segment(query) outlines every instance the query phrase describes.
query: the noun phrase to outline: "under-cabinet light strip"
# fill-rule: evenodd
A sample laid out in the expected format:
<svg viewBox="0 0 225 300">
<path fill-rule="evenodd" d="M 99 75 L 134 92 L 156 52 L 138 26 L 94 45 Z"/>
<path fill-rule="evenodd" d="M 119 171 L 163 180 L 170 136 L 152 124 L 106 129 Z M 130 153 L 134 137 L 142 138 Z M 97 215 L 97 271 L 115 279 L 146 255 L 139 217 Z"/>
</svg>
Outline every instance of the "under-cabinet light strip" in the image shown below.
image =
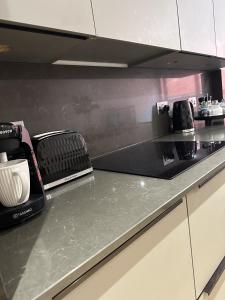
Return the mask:
<svg viewBox="0 0 225 300">
<path fill-rule="evenodd" d="M 116 63 L 102 62 L 98 62 L 82 61 L 78 61 L 62 60 L 58 60 L 54 62 L 51 64 L 62 65 L 66 65 L 83 66 L 88 66 L 105 67 L 123 68 L 127 68 L 128 66 L 128 64 L 122 63 Z"/>
</svg>

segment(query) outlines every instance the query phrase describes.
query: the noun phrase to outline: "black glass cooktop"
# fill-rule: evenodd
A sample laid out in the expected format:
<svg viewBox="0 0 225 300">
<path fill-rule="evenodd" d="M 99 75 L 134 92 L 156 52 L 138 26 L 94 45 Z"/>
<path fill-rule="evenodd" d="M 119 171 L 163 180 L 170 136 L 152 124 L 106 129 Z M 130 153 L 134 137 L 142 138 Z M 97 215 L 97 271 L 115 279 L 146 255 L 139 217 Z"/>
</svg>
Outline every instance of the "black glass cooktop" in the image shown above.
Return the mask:
<svg viewBox="0 0 225 300">
<path fill-rule="evenodd" d="M 92 160 L 93 167 L 97 169 L 144 176 L 166 179 L 171 179 L 220 149 L 225 146 L 225 141 L 205 142 L 201 141 L 189 141 L 167 142 L 156 142 L 149 141 L 130 146 Z"/>
</svg>

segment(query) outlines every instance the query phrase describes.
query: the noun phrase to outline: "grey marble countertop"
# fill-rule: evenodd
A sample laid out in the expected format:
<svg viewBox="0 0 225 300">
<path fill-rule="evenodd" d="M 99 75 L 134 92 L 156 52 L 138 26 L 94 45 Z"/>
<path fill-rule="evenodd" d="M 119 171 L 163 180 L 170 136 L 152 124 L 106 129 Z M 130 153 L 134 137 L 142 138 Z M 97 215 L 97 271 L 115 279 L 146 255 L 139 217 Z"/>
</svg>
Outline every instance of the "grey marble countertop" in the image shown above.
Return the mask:
<svg viewBox="0 0 225 300">
<path fill-rule="evenodd" d="M 214 154 L 172 180 L 164 180 L 138 176 L 100 171 L 95 171 L 93 174 L 54 190 L 48 195 L 49 199 L 45 210 L 41 215 L 22 225 L 0 233 L 0 299 L 3 289 L 8 299 L 19 300 L 50 299 L 64 288 L 73 282 L 143 228 L 177 201 L 189 190 L 221 168 L 225 167 L 225 147 Z M 170 135 L 159 140 L 188 140 L 199 139 L 207 141 L 220 140 L 225 140 L 225 127 L 219 126 L 199 130 L 194 136 Z"/>
</svg>

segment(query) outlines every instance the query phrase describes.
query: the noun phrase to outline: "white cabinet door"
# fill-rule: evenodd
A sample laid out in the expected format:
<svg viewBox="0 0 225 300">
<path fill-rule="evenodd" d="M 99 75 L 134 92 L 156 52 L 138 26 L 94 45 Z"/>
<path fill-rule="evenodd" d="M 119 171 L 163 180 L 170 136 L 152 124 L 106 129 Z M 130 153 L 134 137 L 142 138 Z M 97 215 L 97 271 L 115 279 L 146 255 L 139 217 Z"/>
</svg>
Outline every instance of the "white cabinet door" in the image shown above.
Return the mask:
<svg viewBox="0 0 225 300">
<path fill-rule="evenodd" d="M 199 296 L 214 273 L 225 255 L 225 170 L 223 170 L 200 188 L 196 188 L 187 195 L 187 199 L 192 247 L 194 270 L 197 296 Z"/>
<path fill-rule="evenodd" d="M 123 300 L 127 299 L 132 300 L 166 300 L 195 300 L 193 274 L 189 235 L 186 206 L 184 201 L 171 212 L 119 253 L 63 298 L 65 300 L 82 300 L 86 299 L 95 300 Z"/>
<path fill-rule="evenodd" d="M 141 0 L 137 1 L 125 0 L 92 0 L 97 35 L 103 37 L 139 43 L 143 44 L 159 46 L 174 49 L 180 49 L 180 44 L 178 22 L 177 13 L 176 0 Z"/>
<path fill-rule="evenodd" d="M 178 11 L 180 28 L 181 42 L 181 46 L 182 50 L 190 52 L 194 52 L 203 54 L 216 55 L 215 31 L 214 24 L 213 4 L 212 0 L 178 0 Z"/>
<path fill-rule="evenodd" d="M 225 12 L 225 1 L 223 0 L 214 0 L 214 5 L 215 23 L 216 38 L 217 52 L 217 56 L 225 58 L 225 18 L 224 14 Z"/>
<path fill-rule="evenodd" d="M 0 0 L 0 20 L 1 20 L 39 26 L 56 29 L 74 32 L 78 33 L 95 34 L 93 18 L 90 0 L 18 0 L 20 1 L 12 0 Z"/>
</svg>

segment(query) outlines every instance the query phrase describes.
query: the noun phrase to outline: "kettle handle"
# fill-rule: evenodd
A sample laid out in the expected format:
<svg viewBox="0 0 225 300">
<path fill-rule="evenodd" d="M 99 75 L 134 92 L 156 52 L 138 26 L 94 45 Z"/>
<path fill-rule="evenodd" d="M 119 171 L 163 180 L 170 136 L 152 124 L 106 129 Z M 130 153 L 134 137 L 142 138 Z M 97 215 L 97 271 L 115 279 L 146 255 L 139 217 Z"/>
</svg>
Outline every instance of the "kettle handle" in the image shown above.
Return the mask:
<svg viewBox="0 0 225 300">
<path fill-rule="evenodd" d="M 190 100 L 189 102 L 191 109 L 193 118 L 194 120 L 194 107 L 192 102 Z"/>
</svg>

